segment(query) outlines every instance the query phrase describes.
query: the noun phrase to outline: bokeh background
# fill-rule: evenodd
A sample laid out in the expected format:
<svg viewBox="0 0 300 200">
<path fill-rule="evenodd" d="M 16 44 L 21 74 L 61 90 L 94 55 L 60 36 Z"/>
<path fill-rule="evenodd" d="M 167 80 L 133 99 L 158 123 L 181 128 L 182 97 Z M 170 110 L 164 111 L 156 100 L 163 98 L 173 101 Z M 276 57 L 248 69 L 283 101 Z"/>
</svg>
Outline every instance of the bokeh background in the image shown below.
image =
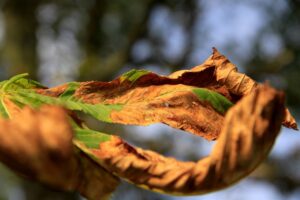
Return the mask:
<svg viewBox="0 0 300 200">
<path fill-rule="evenodd" d="M 287 103 L 294 115 L 299 119 L 300 107 L 300 0 L 245 0 L 241 1 L 225 0 L 88 0 L 0 0 L 0 79 L 6 79 L 13 75 L 24 72 L 29 72 L 31 77 L 49 86 L 53 86 L 69 81 L 101 80 L 108 81 L 133 68 L 143 68 L 162 74 L 167 74 L 175 70 L 192 67 L 203 62 L 211 53 L 211 47 L 216 47 L 243 71 L 256 80 L 262 82 L 267 80 L 274 86 L 285 91 L 287 95 Z M 210 200 L 214 199 L 247 200 L 300 200 L 300 136 L 299 132 L 283 129 L 268 159 L 246 179 L 225 190 L 202 196 L 182 197 L 174 197 L 145 191 L 127 183 L 122 183 L 114 194 L 113 200 L 182 200 Z M 158 124 L 147 127 L 113 125 L 98 122 L 87 117 L 88 124 L 94 128 L 106 132 L 120 135 L 132 144 L 184 160 L 197 160 L 209 153 L 213 143 L 180 131 Z M 4 166 L 0 164 L 0 200 L 76 200 L 83 199 L 78 193 L 66 193 L 52 190 L 42 185 L 20 178 Z"/>
</svg>

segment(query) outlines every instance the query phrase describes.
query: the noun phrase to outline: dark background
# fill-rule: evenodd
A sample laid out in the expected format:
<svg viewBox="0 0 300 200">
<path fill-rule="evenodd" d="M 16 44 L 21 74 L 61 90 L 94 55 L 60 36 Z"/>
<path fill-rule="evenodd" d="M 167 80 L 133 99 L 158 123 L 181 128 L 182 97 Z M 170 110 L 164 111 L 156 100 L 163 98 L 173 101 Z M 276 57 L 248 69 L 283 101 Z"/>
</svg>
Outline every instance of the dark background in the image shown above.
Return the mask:
<svg viewBox="0 0 300 200">
<path fill-rule="evenodd" d="M 161 74 L 167 74 L 175 70 L 192 67 L 203 62 L 211 53 L 211 47 L 215 46 L 243 71 L 256 80 L 261 82 L 269 80 L 272 85 L 286 92 L 288 105 L 295 116 L 300 116 L 300 0 L 246 0 L 242 1 L 226 0 L 114 0 L 51 0 L 0 0 L 0 79 L 5 79 L 18 73 L 29 72 L 31 77 L 51 86 L 74 80 L 82 81 L 89 80 L 110 80 L 122 73 L 134 68 L 148 69 Z M 174 200 L 184 199 L 191 200 L 199 199 L 204 200 L 219 199 L 242 200 L 296 200 L 300 199 L 300 136 L 298 132 L 284 129 L 269 157 L 250 177 L 227 189 L 209 195 L 188 197 L 173 197 L 146 191 L 124 182 L 114 194 L 114 199 L 143 200 L 163 199 Z M 89 125 L 102 131 L 118 134 L 133 144 L 160 152 L 165 155 L 172 156 L 182 160 L 196 160 L 208 154 L 212 144 L 194 136 L 170 128 L 163 125 L 154 125 L 147 127 L 126 127 L 118 125 L 114 126 L 88 119 Z M 77 193 L 64 193 L 51 190 L 41 185 L 19 178 L 3 165 L 0 165 L 0 199 L 19 200 L 82 199 Z"/>
</svg>

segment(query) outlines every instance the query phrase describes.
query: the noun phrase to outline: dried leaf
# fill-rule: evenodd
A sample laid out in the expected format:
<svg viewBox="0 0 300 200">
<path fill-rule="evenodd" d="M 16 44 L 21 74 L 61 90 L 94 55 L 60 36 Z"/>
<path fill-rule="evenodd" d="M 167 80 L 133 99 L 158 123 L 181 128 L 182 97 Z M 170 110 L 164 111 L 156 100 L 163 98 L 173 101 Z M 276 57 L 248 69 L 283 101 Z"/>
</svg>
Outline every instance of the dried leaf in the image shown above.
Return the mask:
<svg viewBox="0 0 300 200">
<path fill-rule="evenodd" d="M 34 84 L 18 84 L 18 82 L 32 83 L 23 76 L 14 77 L 5 83 L 5 87 L 1 87 L 3 100 L 16 104 L 20 107 L 27 105 L 37 108 L 45 104 L 60 105 L 72 110 L 77 110 L 82 111 L 102 121 L 127 124 L 146 125 L 162 122 L 171 126 L 188 131 L 206 138 L 210 140 L 216 139 L 220 131 L 226 111 L 233 105 L 227 92 L 222 87 L 202 88 L 183 84 L 191 81 L 201 85 L 196 79 L 189 79 L 189 77 L 174 79 L 167 78 L 144 70 L 133 70 L 126 73 L 122 76 L 110 82 L 85 82 L 81 83 L 73 82 L 54 88 L 47 89 L 38 87 Z M 197 77 L 209 79 L 211 71 L 205 71 Z M 0 109 L 4 117 L 10 115 L 6 111 L 5 104 L 1 104 Z"/>
<path fill-rule="evenodd" d="M 230 93 L 231 95 L 235 95 L 237 99 L 239 99 L 248 94 L 252 91 L 257 87 L 257 83 L 246 75 L 238 72 L 237 67 L 228 60 L 224 55 L 220 54 L 216 48 L 213 48 L 213 53 L 204 63 L 189 70 L 183 70 L 173 73 L 168 77 L 175 78 L 179 78 L 184 76 L 189 73 L 191 77 L 193 72 L 195 77 L 199 73 L 210 68 L 215 70 L 214 74 L 216 82 L 221 85 L 226 87 L 226 88 Z M 296 121 L 287 108 L 286 107 L 285 115 L 284 119 L 282 123 L 284 126 L 298 130 Z"/>
<path fill-rule="evenodd" d="M 48 89 L 36 82 L 28 79 L 25 74 L 16 76 L 7 81 L 0 82 L 0 112 L 3 117 L 11 120 L 0 120 L 0 126 L 5 128 L 0 131 L 0 160 L 21 174 L 61 189 L 77 190 L 90 199 L 107 199 L 118 183 L 116 175 L 142 187 L 157 191 L 175 194 L 192 194 L 205 193 L 227 187 L 245 176 L 257 166 L 269 152 L 279 131 L 281 122 L 285 116 L 283 124 L 296 129 L 297 125 L 294 119 L 284 106 L 283 94 L 267 86 L 260 86 L 244 74 L 238 73 L 236 67 L 214 49 L 214 53 L 205 63 L 190 70 L 177 71 L 166 78 L 145 70 L 132 70 L 110 82 L 72 82 L 53 88 Z M 219 138 L 210 156 L 197 162 L 180 162 L 175 159 L 164 157 L 156 153 L 131 146 L 118 137 L 88 129 L 70 110 L 82 111 L 102 121 L 114 123 L 145 125 L 161 122 L 176 128 L 185 130 L 209 139 Z M 59 105 L 69 109 L 68 114 L 59 107 L 42 107 L 46 104 Z M 37 111 L 30 110 L 27 106 L 41 109 Z"/>
<path fill-rule="evenodd" d="M 212 60 L 214 65 L 216 66 L 217 80 L 222 83 L 225 84 L 229 91 L 237 95 L 242 96 L 250 93 L 253 89 L 257 87 L 257 83 L 256 83 L 249 77 L 244 74 L 238 73 L 236 68 L 226 57 L 222 55 L 214 48 L 213 55 L 211 56 L 211 60 Z M 284 126 L 298 130 L 297 125 L 297 124 L 294 118 L 290 113 L 290 112 L 286 107 L 285 115 L 284 119 L 282 123 Z"/>
<path fill-rule="evenodd" d="M 189 70 L 182 70 L 174 73 L 167 77 L 158 75 L 145 70 L 132 70 L 124 74 L 118 78 L 110 82 L 103 82 L 95 81 L 78 83 L 73 82 L 53 88 L 47 89 L 39 89 L 37 93 L 63 99 L 66 107 L 72 110 L 81 110 L 91 115 L 100 120 L 108 122 L 117 123 L 139 125 L 147 125 L 161 122 L 176 128 L 190 132 L 210 140 L 216 139 L 220 133 L 226 111 L 234 104 L 257 87 L 257 83 L 244 74 L 237 72 L 237 68 L 224 56 L 214 49 L 213 55 L 201 65 Z M 297 125 L 294 118 L 287 109 L 283 123 L 286 127 L 297 129 Z"/>
<path fill-rule="evenodd" d="M 1 140 L 0 151 L 0 160 L 18 173 L 24 176 L 41 182 L 61 190 L 79 190 L 82 194 L 90 199 L 107 199 L 114 190 L 118 183 L 118 179 L 114 176 L 104 170 L 104 169 L 89 158 L 79 149 L 74 149 L 72 141 L 73 137 L 72 128 L 69 124 L 69 120 L 65 111 L 62 108 L 45 106 L 38 111 L 34 111 L 26 107 L 19 112 L 13 119 L 7 120 L 0 120 L 0 136 Z"/>
<path fill-rule="evenodd" d="M 244 98 L 230 109 L 226 116 L 225 122 L 220 136 L 210 156 L 196 162 L 181 162 L 172 158 L 164 157 L 154 152 L 145 150 L 131 146 L 118 137 L 114 136 L 108 142 L 101 142 L 98 148 L 94 146 L 85 145 L 85 141 L 78 141 L 76 144 L 107 170 L 141 187 L 160 192 L 164 192 L 170 194 L 199 194 L 221 189 L 234 183 L 249 174 L 266 157 L 276 138 L 279 132 L 284 110 L 283 94 L 274 90 L 268 86 L 260 86 L 252 93 Z"/>
<path fill-rule="evenodd" d="M 148 125 L 154 123 L 164 123 L 176 128 L 188 131 L 206 138 L 210 140 L 216 139 L 219 134 L 223 121 L 226 112 L 233 104 L 230 99 L 229 93 L 223 87 L 211 87 L 208 85 L 204 88 L 183 84 L 191 81 L 188 77 L 177 79 L 171 79 L 167 77 L 160 76 L 144 70 L 133 70 L 126 73 L 120 77 L 110 82 L 97 82 L 97 81 L 77 83 L 73 82 L 60 86 L 54 88 L 37 90 L 38 94 L 30 93 L 26 91 L 18 92 L 19 98 L 15 100 L 25 104 L 38 104 L 37 102 L 62 105 L 71 110 L 79 110 L 91 115 L 100 120 L 107 122 L 141 125 Z M 211 70 L 205 71 L 197 77 L 199 78 L 204 77 L 208 78 L 211 73 Z M 201 85 L 198 80 L 195 79 L 195 85 Z M 56 97 L 56 99 L 47 98 L 46 96 Z"/>
</svg>

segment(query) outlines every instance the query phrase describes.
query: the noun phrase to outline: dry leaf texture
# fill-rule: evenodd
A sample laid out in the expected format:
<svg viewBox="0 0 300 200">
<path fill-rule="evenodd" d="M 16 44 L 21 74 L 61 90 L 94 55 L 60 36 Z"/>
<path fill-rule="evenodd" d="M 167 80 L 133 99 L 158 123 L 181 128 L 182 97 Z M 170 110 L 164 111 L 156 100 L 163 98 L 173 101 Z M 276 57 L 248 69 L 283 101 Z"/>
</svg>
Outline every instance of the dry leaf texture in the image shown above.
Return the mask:
<svg viewBox="0 0 300 200">
<path fill-rule="evenodd" d="M 120 181 L 117 176 L 142 187 L 156 191 L 173 194 L 201 194 L 227 187 L 249 174 L 267 155 L 274 142 L 282 124 L 290 128 L 298 129 L 295 120 L 284 104 L 283 94 L 266 85 L 260 85 L 244 74 L 237 72 L 237 68 L 224 56 L 214 49 L 213 55 L 202 64 L 191 69 L 178 71 L 168 76 L 161 76 L 145 70 L 132 70 L 110 82 L 91 81 L 87 82 L 73 82 L 48 89 L 31 80 L 23 78 L 27 75 L 22 74 L 0 83 L 1 94 L 0 111 L 2 116 L 11 120 L 0 120 L 0 160 L 20 174 L 58 188 L 66 190 L 77 190 L 88 199 L 107 199 Z M 72 111 L 82 111 L 102 121 L 113 123 L 144 125 L 160 122 L 201 136 L 209 140 L 218 139 L 211 154 L 198 162 L 182 162 L 172 158 L 164 157 L 156 153 L 131 146 L 118 137 L 91 130 L 85 127 Z M 69 110 L 51 106 L 41 106 L 45 104 L 61 105 Z M 32 110 L 25 106 L 37 108 L 41 110 Z"/>
<path fill-rule="evenodd" d="M 44 106 L 39 111 L 35 111 L 27 107 L 19 111 L 19 113 L 9 120 L 0 119 L 0 136 L 1 140 L 0 151 L 0 160 L 15 171 L 24 176 L 33 179 L 62 190 L 79 190 L 85 196 L 91 199 L 104 199 L 109 197 L 110 193 L 114 190 L 118 183 L 118 179 L 106 171 L 85 155 L 79 150 L 74 148 L 72 141 L 73 135 L 67 114 L 63 109 L 51 106 Z M 7 104 L 12 106 L 7 107 L 11 110 L 15 108 L 13 104 Z"/>
<path fill-rule="evenodd" d="M 280 128 L 284 110 L 284 105 L 283 94 L 267 86 L 260 86 L 257 90 L 244 98 L 228 111 L 221 134 L 210 156 L 196 162 L 181 162 L 171 158 L 164 157 L 154 152 L 132 147 L 116 136 L 112 140 L 100 144 L 99 149 L 90 149 L 96 160 L 109 171 L 129 181 L 142 187 L 157 191 L 175 194 L 199 194 L 221 189 L 234 183 L 250 173 L 267 155 L 275 140 Z"/>
<path fill-rule="evenodd" d="M 230 92 L 236 95 L 241 96 L 249 94 L 253 89 L 257 87 L 257 84 L 249 77 L 244 74 L 237 72 L 237 68 L 223 55 L 221 55 L 214 47 L 213 51 L 213 55 L 205 62 L 212 62 L 216 67 L 216 72 L 217 80 L 222 83 L 227 87 Z M 296 121 L 287 108 L 285 108 L 285 116 L 282 123 L 284 126 L 298 130 Z"/>
<path fill-rule="evenodd" d="M 111 82 L 106 82 L 94 81 L 77 83 L 75 82 L 48 89 L 38 89 L 37 93 L 59 98 L 68 99 L 68 101 L 79 102 L 86 108 L 80 109 L 103 121 L 115 123 L 139 125 L 147 125 L 155 123 L 164 123 L 178 129 L 181 129 L 195 134 L 210 140 L 217 139 L 221 131 L 224 121 L 224 117 L 228 109 L 243 97 L 249 94 L 257 87 L 257 83 L 249 77 L 244 74 L 237 72 L 237 68 L 224 56 L 214 49 L 213 54 L 201 65 L 195 67 L 190 70 L 184 70 L 178 71 L 168 76 L 160 76 L 151 72 L 143 70 L 133 70 L 126 73 Z M 297 129 L 297 123 L 286 107 L 285 113 L 285 117 L 282 124 L 290 128 Z M 74 109 L 73 106 L 68 109 Z"/>
<path fill-rule="evenodd" d="M 101 82 L 97 81 L 77 83 L 71 83 L 46 90 L 42 89 L 38 90 L 39 94 L 60 98 L 68 98 L 68 101 L 76 102 L 77 105 L 80 104 L 83 111 L 91 114 L 98 119 L 103 121 L 116 123 L 142 125 L 147 125 L 155 123 L 164 123 L 173 127 L 187 131 L 206 138 L 210 140 L 216 139 L 219 134 L 224 118 L 226 111 L 233 105 L 231 96 L 226 89 L 220 86 L 210 85 L 210 77 L 214 75 L 212 69 L 202 71 L 197 77 L 192 78 L 189 76 L 177 79 L 172 79 L 154 74 L 150 72 L 145 73 L 135 80 L 123 77 L 124 75 L 110 82 Z M 206 88 L 201 88 L 197 86 L 206 86 Z M 72 106 L 70 109 L 77 109 Z M 135 74 L 139 74 L 138 70 Z"/>
<path fill-rule="evenodd" d="M 219 84 L 224 85 L 231 95 L 236 95 L 236 97 L 240 98 L 248 94 L 252 91 L 257 87 L 257 83 L 249 77 L 243 73 L 239 73 L 236 66 L 227 59 L 224 55 L 220 54 L 216 48 L 213 48 L 213 53 L 204 63 L 189 70 L 182 70 L 174 73 L 169 76 L 175 78 L 182 76 L 186 73 L 190 73 L 193 72 L 197 73 L 210 68 L 215 68 L 215 73 L 214 73 L 216 80 Z M 292 128 L 298 130 L 296 121 L 287 108 L 285 108 L 285 116 L 283 120 L 282 124 L 288 128 Z"/>
</svg>

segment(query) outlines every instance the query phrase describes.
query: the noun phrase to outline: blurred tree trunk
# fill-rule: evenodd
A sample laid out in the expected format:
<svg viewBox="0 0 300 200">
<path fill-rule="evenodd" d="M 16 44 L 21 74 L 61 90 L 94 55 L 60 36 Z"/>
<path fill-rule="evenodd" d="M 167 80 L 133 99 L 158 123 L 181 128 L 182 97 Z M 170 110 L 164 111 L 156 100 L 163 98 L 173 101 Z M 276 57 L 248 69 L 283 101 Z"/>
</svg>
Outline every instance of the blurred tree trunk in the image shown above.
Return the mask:
<svg viewBox="0 0 300 200">
<path fill-rule="evenodd" d="M 38 62 L 36 46 L 37 46 L 36 29 L 37 31 L 38 22 L 36 16 L 36 11 L 40 2 L 41 1 L 35 0 L 6 0 L 3 6 L 3 14 L 4 18 L 5 28 L 4 42 L 2 52 L 2 59 L 3 63 L 7 70 L 9 76 L 20 73 L 26 72 L 30 73 L 31 77 L 35 79 L 37 78 L 37 74 Z"/>
</svg>

